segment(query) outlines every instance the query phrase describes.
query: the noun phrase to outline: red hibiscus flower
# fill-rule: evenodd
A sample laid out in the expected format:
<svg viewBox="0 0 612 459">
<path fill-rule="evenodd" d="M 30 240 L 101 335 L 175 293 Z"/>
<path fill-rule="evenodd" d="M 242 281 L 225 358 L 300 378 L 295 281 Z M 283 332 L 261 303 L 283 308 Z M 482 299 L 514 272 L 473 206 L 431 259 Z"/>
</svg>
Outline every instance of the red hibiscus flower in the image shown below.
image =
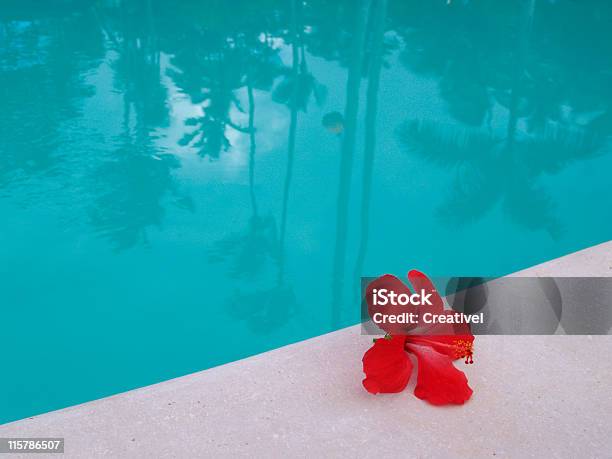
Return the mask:
<svg viewBox="0 0 612 459">
<path fill-rule="evenodd" d="M 363 370 L 366 376 L 362 383 L 369 393 L 393 393 L 402 391 L 406 386 L 410 378 L 413 365 L 407 353 L 414 354 L 418 364 L 417 384 L 414 392 L 417 397 L 434 405 L 462 404 L 470 398 L 473 392 L 469 386 L 465 374 L 453 366 L 453 361 L 460 358 L 465 358 L 465 363 L 473 363 L 472 350 L 474 338 L 466 324 L 426 324 L 421 321 L 415 324 L 384 324 L 380 327 L 387 332 L 386 338 L 376 339 L 373 346 L 363 356 Z M 454 314 L 454 311 L 445 311 L 442 299 L 429 279 L 421 272 L 413 270 L 408 273 L 408 277 L 415 291 L 430 294 L 430 303 L 423 306 L 381 306 L 373 304 L 373 289 L 385 289 L 400 293 L 412 294 L 409 288 L 394 276 L 388 275 L 383 276 L 370 283 L 366 291 L 366 297 L 371 317 L 375 311 L 394 314 L 411 311 L 421 319 L 426 312 L 439 315 Z"/>
</svg>

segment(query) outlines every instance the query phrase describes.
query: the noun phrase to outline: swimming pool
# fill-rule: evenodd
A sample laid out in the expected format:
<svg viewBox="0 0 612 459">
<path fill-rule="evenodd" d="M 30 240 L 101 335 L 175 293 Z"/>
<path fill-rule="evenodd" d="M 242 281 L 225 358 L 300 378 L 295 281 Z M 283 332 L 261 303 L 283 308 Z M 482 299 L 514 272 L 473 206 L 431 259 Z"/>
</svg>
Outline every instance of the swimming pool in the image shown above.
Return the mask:
<svg viewBox="0 0 612 459">
<path fill-rule="evenodd" d="M 156 0 L 66 1 L 47 3 L 8 1 L 0 5 L 0 247 L 2 376 L 0 380 L 0 423 L 72 405 L 212 367 L 356 323 L 360 313 L 356 299 L 360 275 L 398 274 L 415 267 L 433 276 L 501 275 L 610 239 L 611 223 L 612 44 L 607 34 L 612 24 L 612 7 L 606 2 L 540 1 L 306 1 L 163 2 Z"/>
</svg>

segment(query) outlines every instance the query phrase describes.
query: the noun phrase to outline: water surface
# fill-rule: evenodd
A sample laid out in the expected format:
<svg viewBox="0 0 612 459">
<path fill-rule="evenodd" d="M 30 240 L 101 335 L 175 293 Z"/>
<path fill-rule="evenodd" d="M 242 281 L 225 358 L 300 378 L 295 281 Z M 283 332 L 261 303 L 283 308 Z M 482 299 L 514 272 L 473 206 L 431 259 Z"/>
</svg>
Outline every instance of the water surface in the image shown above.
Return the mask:
<svg viewBox="0 0 612 459">
<path fill-rule="evenodd" d="M 65 1 L 51 3 L 10 0 L 0 5 L 0 283 L 2 371 L 0 381 L 0 424 L 180 376 L 334 330 L 359 321 L 358 278 L 418 268 L 433 276 L 501 275 L 610 239 L 612 222 L 610 136 L 612 132 L 612 7 L 604 1 L 352 1 Z"/>
</svg>

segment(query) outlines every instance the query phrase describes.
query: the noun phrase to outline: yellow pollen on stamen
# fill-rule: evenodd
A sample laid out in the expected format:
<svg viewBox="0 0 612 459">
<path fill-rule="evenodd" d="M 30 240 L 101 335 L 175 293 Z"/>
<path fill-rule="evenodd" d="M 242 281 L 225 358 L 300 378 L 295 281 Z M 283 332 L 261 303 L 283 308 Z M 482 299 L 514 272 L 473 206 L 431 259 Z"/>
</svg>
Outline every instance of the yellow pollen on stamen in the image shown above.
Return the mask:
<svg viewBox="0 0 612 459">
<path fill-rule="evenodd" d="M 455 352 L 456 358 L 465 358 L 465 364 L 473 364 L 473 343 L 466 340 L 461 339 L 459 340 L 455 340 L 453 343 L 455 347 Z"/>
</svg>

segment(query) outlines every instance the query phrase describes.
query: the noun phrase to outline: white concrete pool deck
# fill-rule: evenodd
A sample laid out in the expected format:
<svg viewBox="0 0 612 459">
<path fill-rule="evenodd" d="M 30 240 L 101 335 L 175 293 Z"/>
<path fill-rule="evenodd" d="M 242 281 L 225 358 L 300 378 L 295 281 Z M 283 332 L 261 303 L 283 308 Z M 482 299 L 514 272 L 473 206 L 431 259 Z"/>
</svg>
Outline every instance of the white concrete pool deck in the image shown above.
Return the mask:
<svg viewBox="0 0 612 459">
<path fill-rule="evenodd" d="M 372 396 L 362 389 L 361 355 L 371 345 L 371 337 L 360 335 L 360 328 L 355 326 L 250 358 L 122 394 L 0 426 L 0 437 L 65 437 L 65 457 L 76 458 L 108 457 L 121 458 L 272 457 L 452 457 L 571 458 L 612 457 L 612 336 L 477 336 L 475 365 L 457 365 L 466 372 L 475 394 L 464 407 L 432 407 L 413 396 L 414 378 L 402 394 Z M 518 275 L 612 276 L 612 241 L 524 270 Z"/>
</svg>

